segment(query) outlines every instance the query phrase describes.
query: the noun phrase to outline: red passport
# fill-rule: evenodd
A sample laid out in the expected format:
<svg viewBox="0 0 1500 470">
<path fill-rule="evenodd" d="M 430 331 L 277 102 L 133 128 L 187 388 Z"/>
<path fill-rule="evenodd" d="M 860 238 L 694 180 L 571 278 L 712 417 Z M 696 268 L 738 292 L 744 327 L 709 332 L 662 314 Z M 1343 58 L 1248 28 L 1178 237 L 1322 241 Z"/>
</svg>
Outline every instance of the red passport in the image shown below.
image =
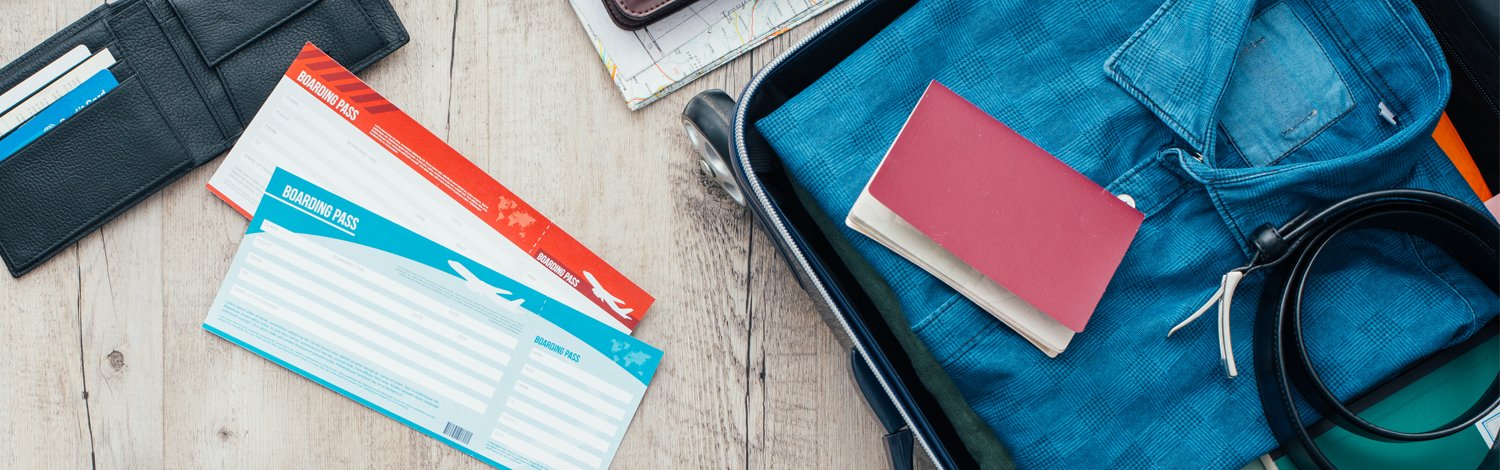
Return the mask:
<svg viewBox="0 0 1500 470">
<path fill-rule="evenodd" d="M 936 81 L 929 85 L 868 186 L 869 194 L 954 256 L 1072 331 L 1082 332 L 1144 218 L 1140 212 Z"/>
</svg>

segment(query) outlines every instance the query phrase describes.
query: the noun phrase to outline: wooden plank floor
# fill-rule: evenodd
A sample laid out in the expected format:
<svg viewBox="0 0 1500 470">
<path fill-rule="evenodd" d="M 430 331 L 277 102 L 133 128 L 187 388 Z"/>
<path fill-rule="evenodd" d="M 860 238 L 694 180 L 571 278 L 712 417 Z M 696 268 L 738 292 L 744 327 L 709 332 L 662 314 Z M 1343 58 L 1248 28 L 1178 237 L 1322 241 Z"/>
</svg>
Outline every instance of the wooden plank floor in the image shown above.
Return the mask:
<svg viewBox="0 0 1500 470">
<path fill-rule="evenodd" d="M 659 298 L 636 334 L 667 353 L 615 461 L 614 468 L 886 467 L 879 427 L 849 379 L 847 358 L 748 213 L 712 190 L 700 173 L 677 122 L 686 99 L 704 89 L 723 88 L 736 95 L 756 70 L 830 14 L 802 26 L 637 113 L 625 109 L 570 7 L 564 0 L 396 0 L 397 9 L 411 35 L 410 43 L 363 75 L 372 85 Z M 0 278 L 0 458 L 6 467 L 107 468 L 478 468 L 481 463 L 204 331 L 200 326 L 247 222 L 203 188 L 218 161 L 198 169 L 21 279 Z M 0 60 L 9 61 L 98 4 L 97 0 L 0 0 Z"/>
</svg>

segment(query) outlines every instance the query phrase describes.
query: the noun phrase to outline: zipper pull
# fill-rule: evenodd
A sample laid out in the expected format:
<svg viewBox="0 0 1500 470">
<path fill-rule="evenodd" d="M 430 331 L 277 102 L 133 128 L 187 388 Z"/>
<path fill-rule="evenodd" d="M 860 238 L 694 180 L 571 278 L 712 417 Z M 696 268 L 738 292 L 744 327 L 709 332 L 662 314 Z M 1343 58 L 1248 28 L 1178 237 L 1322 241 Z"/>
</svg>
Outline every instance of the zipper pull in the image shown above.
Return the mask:
<svg viewBox="0 0 1500 470">
<path fill-rule="evenodd" d="M 1221 283 L 1219 288 L 1209 297 L 1208 301 L 1201 306 L 1192 314 L 1169 330 L 1166 336 L 1169 338 L 1178 331 L 1196 320 L 1209 309 L 1216 305 L 1223 296 L 1224 288 L 1224 282 L 1228 274 L 1221 276 Z"/>
<path fill-rule="evenodd" d="M 1232 345 L 1230 316 L 1233 303 L 1233 296 L 1238 285 L 1244 276 L 1244 271 L 1234 270 L 1226 274 L 1222 282 L 1223 296 L 1219 304 L 1218 329 L 1221 362 L 1226 370 L 1228 378 L 1233 378 L 1237 376 L 1237 368 Z"/>
<path fill-rule="evenodd" d="M 1211 308 L 1218 306 L 1217 330 L 1221 363 L 1225 369 L 1229 378 L 1237 377 L 1237 364 L 1234 357 L 1232 344 L 1230 315 L 1233 303 L 1233 297 L 1238 285 L 1243 279 L 1250 266 L 1233 269 L 1221 277 L 1220 287 L 1211 295 L 1209 299 L 1192 314 L 1174 327 L 1168 332 L 1167 337 L 1171 337 L 1174 333 L 1195 321 Z"/>
</svg>

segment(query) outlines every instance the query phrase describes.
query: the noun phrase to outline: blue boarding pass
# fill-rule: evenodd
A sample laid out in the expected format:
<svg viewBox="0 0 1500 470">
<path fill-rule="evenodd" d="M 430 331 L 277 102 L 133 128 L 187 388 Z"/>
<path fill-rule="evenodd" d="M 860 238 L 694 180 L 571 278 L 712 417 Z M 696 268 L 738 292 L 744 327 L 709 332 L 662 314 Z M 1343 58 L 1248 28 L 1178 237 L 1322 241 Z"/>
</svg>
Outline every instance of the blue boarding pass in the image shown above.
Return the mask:
<svg viewBox="0 0 1500 470">
<path fill-rule="evenodd" d="M 493 466 L 504 468 L 602 469 L 609 465 L 663 354 L 659 350 L 363 208 L 283 170 L 276 169 L 203 325 L 207 330 Z"/>
<path fill-rule="evenodd" d="M 107 69 L 98 72 L 61 97 L 0 139 L 0 160 L 5 159 L 77 113 L 118 86 L 118 82 L 113 74 Z"/>
</svg>

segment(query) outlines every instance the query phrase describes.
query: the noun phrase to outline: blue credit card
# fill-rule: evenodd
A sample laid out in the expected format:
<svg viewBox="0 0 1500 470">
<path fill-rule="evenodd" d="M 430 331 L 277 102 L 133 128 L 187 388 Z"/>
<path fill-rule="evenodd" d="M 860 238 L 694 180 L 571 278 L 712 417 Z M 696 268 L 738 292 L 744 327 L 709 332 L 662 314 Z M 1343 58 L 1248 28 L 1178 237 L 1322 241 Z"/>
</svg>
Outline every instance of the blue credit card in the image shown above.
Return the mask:
<svg viewBox="0 0 1500 470">
<path fill-rule="evenodd" d="M 101 70 L 31 118 L 7 135 L 0 139 L 0 160 L 5 159 L 77 113 L 89 104 L 113 90 L 119 84 L 110 70 Z"/>
</svg>

